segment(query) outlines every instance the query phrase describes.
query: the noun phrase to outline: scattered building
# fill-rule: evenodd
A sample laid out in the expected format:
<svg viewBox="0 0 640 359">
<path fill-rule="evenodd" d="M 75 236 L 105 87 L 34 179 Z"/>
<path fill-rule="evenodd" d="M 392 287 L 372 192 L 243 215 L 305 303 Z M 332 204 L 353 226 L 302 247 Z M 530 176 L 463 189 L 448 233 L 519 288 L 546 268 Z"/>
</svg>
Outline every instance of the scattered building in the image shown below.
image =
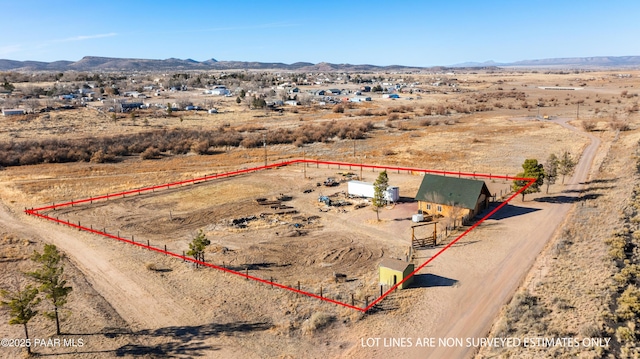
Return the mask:
<svg viewBox="0 0 640 359">
<path fill-rule="evenodd" d="M 2 112 L 3 116 L 22 115 L 26 114 L 24 109 L 6 109 L 2 108 Z"/>
<path fill-rule="evenodd" d="M 219 96 L 223 96 L 230 95 L 231 92 L 225 87 L 227 86 L 219 85 L 217 87 L 216 85 L 213 89 L 207 90 L 204 92 L 207 94 L 215 95 Z"/>
<path fill-rule="evenodd" d="M 379 265 L 379 283 L 383 285 L 393 286 L 407 278 L 409 278 L 397 288 L 402 289 L 408 288 L 413 280 L 413 276 L 409 277 L 414 270 L 414 264 L 395 259 L 384 258 Z"/>
<path fill-rule="evenodd" d="M 132 102 L 126 103 L 128 102 L 122 102 L 124 103 L 120 103 L 121 110 L 122 112 L 126 112 L 131 110 L 143 108 L 142 107 L 145 105 L 141 102 Z"/>
<path fill-rule="evenodd" d="M 488 207 L 489 201 L 491 195 L 484 181 L 462 178 L 437 175 L 425 174 L 420 187 L 415 198 L 418 202 L 418 210 L 431 215 L 438 215 L 462 219 L 463 222 L 473 217 L 480 212 Z"/>
<path fill-rule="evenodd" d="M 371 101 L 371 97 L 365 96 L 357 96 L 350 98 L 349 101 L 352 102 L 358 103 L 361 102 L 366 102 Z"/>
</svg>

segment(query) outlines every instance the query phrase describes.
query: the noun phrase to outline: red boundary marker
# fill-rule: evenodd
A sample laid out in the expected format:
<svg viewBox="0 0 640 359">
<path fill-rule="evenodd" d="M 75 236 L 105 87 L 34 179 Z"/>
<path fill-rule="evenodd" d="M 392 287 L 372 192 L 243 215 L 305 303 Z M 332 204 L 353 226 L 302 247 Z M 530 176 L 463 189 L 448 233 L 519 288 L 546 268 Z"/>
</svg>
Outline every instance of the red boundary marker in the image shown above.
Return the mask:
<svg viewBox="0 0 640 359">
<path fill-rule="evenodd" d="M 418 168 L 360 164 L 332 161 L 325 161 L 306 159 L 296 159 L 267 165 L 206 176 L 198 178 L 126 191 L 122 192 L 77 200 L 37 208 L 25 209 L 25 214 L 30 215 L 91 233 L 120 241 L 125 243 L 171 256 L 203 266 L 212 268 L 276 287 L 318 299 L 365 313 L 423 268 L 490 217 L 534 183 L 536 179 L 494 175 L 422 169 Z M 420 265 L 407 277 L 389 289 L 365 307 L 358 307 L 313 293 L 301 290 L 268 280 L 235 271 L 209 263 L 196 260 L 192 258 L 151 246 L 102 231 L 97 230 L 46 215 L 39 212 L 65 207 L 113 198 L 125 197 L 132 194 L 139 194 L 172 187 L 246 174 L 259 171 L 291 165 L 299 163 L 333 166 L 341 166 L 361 168 L 415 172 L 468 177 L 528 181 L 526 185 L 507 199 L 426 261 Z"/>
</svg>

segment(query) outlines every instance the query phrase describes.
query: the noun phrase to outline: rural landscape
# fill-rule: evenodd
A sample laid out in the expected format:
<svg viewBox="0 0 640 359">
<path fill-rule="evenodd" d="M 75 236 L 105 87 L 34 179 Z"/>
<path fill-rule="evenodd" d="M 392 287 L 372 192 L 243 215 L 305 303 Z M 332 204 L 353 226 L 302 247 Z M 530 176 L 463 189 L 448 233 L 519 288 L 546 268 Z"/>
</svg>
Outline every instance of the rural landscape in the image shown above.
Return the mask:
<svg viewBox="0 0 640 359">
<path fill-rule="evenodd" d="M 0 334 L 16 340 L 0 349 L 0 357 L 43 356 L 79 358 L 114 357 L 319 358 L 443 357 L 470 358 L 519 357 L 637 358 L 640 353 L 637 330 L 640 323 L 638 188 L 640 165 L 639 71 L 628 68 L 588 68 L 496 66 L 444 68 L 336 68 L 330 64 L 308 64 L 294 68 L 241 68 L 169 70 L 177 64 L 145 64 L 162 69 L 121 69 L 144 60 L 88 58 L 54 71 L 31 64 L 4 64 L 0 93 L 3 112 L 0 134 L 0 255 L 2 299 Z M 489 345 L 491 339 L 571 338 L 579 344 Z"/>
</svg>

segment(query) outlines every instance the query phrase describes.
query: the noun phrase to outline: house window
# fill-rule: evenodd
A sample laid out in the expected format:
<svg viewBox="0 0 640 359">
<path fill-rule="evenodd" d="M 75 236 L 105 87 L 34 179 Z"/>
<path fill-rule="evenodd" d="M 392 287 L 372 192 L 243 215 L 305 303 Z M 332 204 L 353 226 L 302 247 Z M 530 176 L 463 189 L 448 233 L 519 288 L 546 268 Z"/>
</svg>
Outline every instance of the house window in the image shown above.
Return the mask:
<svg viewBox="0 0 640 359">
<path fill-rule="evenodd" d="M 426 204 L 426 208 L 427 210 L 431 210 L 431 204 Z"/>
<path fill-rule="evenodd" d="M 442 206 L 440 205 L 437 206 L 437 211 L 440 212 L 442 212 Z"/>
</svg>

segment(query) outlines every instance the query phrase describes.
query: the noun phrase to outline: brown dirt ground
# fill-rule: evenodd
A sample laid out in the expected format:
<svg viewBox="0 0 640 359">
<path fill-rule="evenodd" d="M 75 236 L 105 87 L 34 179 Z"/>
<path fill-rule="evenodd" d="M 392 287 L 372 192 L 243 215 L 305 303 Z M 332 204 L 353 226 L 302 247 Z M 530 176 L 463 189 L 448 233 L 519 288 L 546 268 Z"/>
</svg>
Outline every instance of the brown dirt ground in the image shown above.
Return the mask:
<svg viewBox="0 0 640 359">
<path fill-rule="evenodd" d="M 50 164 L 9 168 L 0 173 L 0 191 L 3 203 L 0 227 L 6 235 L 54 243 L 69 255 L 69 273 L 75 277 L 71 316 L 65 324 L 70 331 L 85 338 L 88 346 L 66 350 L 41 348 L 40 353 L 77 353 L 76 357 L 150 356 L 283 357 L 371 357 L 394 356 L 469 357 L 469 350 L 433 352 L 398 348 L 361 348 L 362 337 L 399 337 L 460 336 L 468 333 L 444 323 L 464 323 L 480 314 L 481 320 L 467 335 L 485 336 L 497 312 L 485 308 L 498 308 L 511 296 L 535 259 L 539 247 L 526 244 L 547 239 L 537 231 L 541 223 L 561 223 L 556 204 L 536 201 L 514 202 L 509 216 L 488 222 L 458 243 L 421 272 L 417 288 L 395 293 L 383 303 L 381 312 L 365 316 L 353 311 L 209 269 L 197 269 L 174 259 L 21 215 L 22 208 L 174 181 L 262 163 L 263 150 L 232 149 L 213 156 L 176 156 L 153 161 L 130 158 L 115 164 Z M 241 182 L 219 181 L 219 186 L 199 185 L 187 191 L 171 190 L 156 196 L 143 196 L 94 205 L 87 210 L 63 212 L 92 224 L 125 231 L 157 243 L 184 249 L 194 230 L 205 227 L 213 243 L 206 257 L 240 265 L 258 261 L 275 264 L 255 270 L 269 276 L 277 272 L 281 282 L 297 280 L 303 267 L 310 287 L 323 283 L 329 294 L 348 302 L 351 289 L 359 300 L 375 293 L 375 265 L 381 256 L 404 256 L 407 220 L 393 221 L 386 215 L 397 212 L 401 220 L 413 210 L 401 207 L 382 213 L 383 223 L 371 224 L 374 214 L 366 208 L 355 211 L 319 213 L 315 201 L 318 190 L 305 197 L 300 191 L 336 171 L 312 174 L 312 180 L 298 180 L 300 167 L 238 178 Z M 549 153 L 567 149 L 580 154 L 589 140 L 553 122 L 517 120 L 537 115 L 535 109 L 502 109 L 471 115 L 455 115 L 439 118 L 452 123 L 423 127 L 420 106 L 452 101 L 465 95 L 447 94 L 422 95 L 420 100 L 404 102 L 379 101 L 372 105 L 382 109 L 408 103 L 418 108 L 408 119 L 392 121 L 395 127 L 387 127 L 386 116 L 360 117 L 354 108 L 339 116 L 328 109 L 256 118 L 256 112 L 230 107 L 220 116 L 193 115 L 179 122 L 174 118 L 149 118 L 150 126 L 184 126 L 207 128 L 230 122 L 237 124 L 261 122 L 268 126 L 296 126 L 302 116 L 303 121 L 344 120 L 373 120 L 377 129 L 365 140 L 352 141 L 336 141 L 297 148 L 289 145 L 269 146 L 268 159 L 305 157 L 514 175 L 525 158 L 545 159 Z M 611 138 L 602 109 L 621 112 L 631 99 L 618 105 L 619 92 L 634 82 L 605 73 L 571 75 L 517 74 L 470 74 L 466 90 L 496 92 L 498 87 L 526 92 L 528 103 L 556 98 L 559 105 L 544 107 L 540 115 L 575 116 L 575 100 L 585 99 L 580 115 L 603 119 L 598 134 L 605 142 Z M 10 120 L 0 133 L 0 140 L 40 137 L 83 137 L 110 130 L 113 134 L 149 129 L 124 118 L 115 123 L 89 119 L 94 115 L 83 113 L 61 113 L 54 126 L 50 119 Z M 244 230 L 230 228 L 224 221 L 256 210 L 254 196 L 274 196 L 284 191 L 272 187 L 276 181 L 295 195 L 291 202 L 305 218 L 320 215 L 307 236 L 292 238 L 273 234 L 294 218 L 280 217 L 277 222 L 259 221 Z M 338 269 L 359 280 L 345 283 L 346 289 L 339 289 L 329 278 Z M 539 90 L 536 86 L 575 86 L 585 80 L 589 85 L 585 90 L 569 92 Z M 34 335 L 50 337 L 50 324 L 35 322 Z M 20 335 L 19 327 L 1 325 L 2 334 Z M 487 277 L 508 279 L 509 284 L 487 283 Z M 410 191 L 418 187 L 406 181 L 404 196 L 411 197 Z M 210 197 L 220 198 L 223 204 L 210 206 Z M 419 253 L 420 260 L 433 254 L 433 249 Z M 560 193 L 564 186 L 554 185 L 551 194 Z M 328 318 L 326 327 L 318 323 L 318 317 Z M 366 180 L 373 181 L 375 174 L 364 173 Z M 7 239 L 6 252 L 15 251 Z M 595 99 L 609 99 L 609 106 Z M 15 356 L 16 350 L 4 354 Z"/>
</svg>

